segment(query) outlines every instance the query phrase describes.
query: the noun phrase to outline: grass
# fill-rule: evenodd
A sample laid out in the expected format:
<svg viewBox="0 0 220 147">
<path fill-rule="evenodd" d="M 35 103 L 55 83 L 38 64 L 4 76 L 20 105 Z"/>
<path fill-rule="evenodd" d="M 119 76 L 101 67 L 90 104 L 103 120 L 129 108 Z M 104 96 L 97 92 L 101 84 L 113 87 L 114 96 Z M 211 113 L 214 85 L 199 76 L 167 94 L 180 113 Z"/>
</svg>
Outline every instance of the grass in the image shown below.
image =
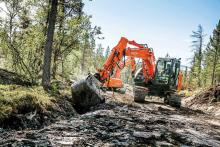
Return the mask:
<svg viewBox="0 0 220 147">
<path fill-rule="evenodd" d="M 23 113 L 36 109 L 44 110 L 45 109 L 49 106 L 53 104 L 53 102 L 52 101 L 56 99 L 44 91 L 42 87 L 26 87 L 15 85 L 0 85 L 0 122 L 6 118 L 10 116 L 10 114 L 15 113 Z"/>
</svg>

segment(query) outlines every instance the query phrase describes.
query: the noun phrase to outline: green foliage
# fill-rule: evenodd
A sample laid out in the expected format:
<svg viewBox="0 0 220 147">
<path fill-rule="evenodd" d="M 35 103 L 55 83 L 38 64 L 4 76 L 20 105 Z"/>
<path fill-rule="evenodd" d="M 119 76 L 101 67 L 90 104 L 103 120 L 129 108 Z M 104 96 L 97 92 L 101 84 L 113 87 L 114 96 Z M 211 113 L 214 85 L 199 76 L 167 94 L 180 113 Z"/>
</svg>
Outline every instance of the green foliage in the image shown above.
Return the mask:
<svg viewBox="0 0 220 147">
<path fill-rule="evenodd" d="M 97 68 L 102 68 L 103 65 L 106 59 L 103 54 L 104 53 L 104 49 L 101 44 L 98 44 L 98 46 L 96 50 L 95 55 L 94 63 Z"/>
<path fill-rule="evenodd" d="M 196 88 L 201 86 L 205 87 L 219 83 L 220 83 L 220 19 L 216 27 L 213 31 L 213 35 L 211 36 L 210 36 L 208 44 L 206 46 L 205 50 L 201 50 L 203 49 L 203 39 L 205 35 L 203 34 L 203 30 L 200 26 L 197 32 L 193 32 L 193 33 L 192 37 L 196 39 L 193 41 L 194 53 L 190 75 L 190 79 L 189 81 L 190 86 Z"/>
<path fill-rule="evenodd" d="M 0 85 L 0 121 L 8 117 L 12 112 L 16 112 L 23 107 L 40 108 L 44 110 L 47 107 L 53 104 L 52 101 L 54 98 L 44 91 L 42 87 L 33 87 L 29 88 L 15 85 Z"/>
<path fill-rule="evenodd" d="M 105 51 L 105 58 L 107 58 L 109 56 L 110 52 L 111 51 L 109 46 L 108 46 Z"/>
<path fill-rule="evenodd" d="M 3 56 L 5 61 L 4 68 L 15 72 L 25 76 L 27 78 L 36 83 L 40 83 L 42 72 L 44 49 L 46 34 L 48 23 L 48 13 L 50 9 L 49 1 L 45 1 L 41 0 L 37 1 L 29 0 L 23 0 L 19 1 L 15 0 L 7 1 L 9 0 L 1 0 L 6 6 L 6 18 L 0 17 L 0 52 Z M 95 71 L 96 67 L 95 63 L 95 39 L 101 32 L 101 28 L 96 26 L 92 27 L 90 20 L 91 16 L 86 15 L 83 11 L 83 5 L 82 0 L 70 1 L 59 0 L 58 11 L 53 45 L 52 66 L 52 75 L 54 79 L 68 79 L 73 76 L 81 73 L 81 68 L 83 68 L 83 74 L 89 71 Z"/>
<path fill-rule="evenodd" d="M 218 83 L 220 83 L 220 19 L 216 27 L 213 31 L 213 35 L 210 38 L 210 40 L 205 51 L 205 70 L 209 71 L 208 72 L 207 75 L 207 79 L 209 79 L 208 85 L 212 85 Z"/>
<path fill-rule="evenodd" d="M 197 31 L 193 31 L 191 36 L 193 39 L 192 44 L 194 55 L 193 54 L 192 65 L 190 75 L 190 83 L 191 87 L 201 87 L 202 85 L 201 79 L 202 77 L 202 67 L 203 53 L 204 37 L 205 37 L 203 29 L 201 25 L 199 25 Z"/>
</svg>

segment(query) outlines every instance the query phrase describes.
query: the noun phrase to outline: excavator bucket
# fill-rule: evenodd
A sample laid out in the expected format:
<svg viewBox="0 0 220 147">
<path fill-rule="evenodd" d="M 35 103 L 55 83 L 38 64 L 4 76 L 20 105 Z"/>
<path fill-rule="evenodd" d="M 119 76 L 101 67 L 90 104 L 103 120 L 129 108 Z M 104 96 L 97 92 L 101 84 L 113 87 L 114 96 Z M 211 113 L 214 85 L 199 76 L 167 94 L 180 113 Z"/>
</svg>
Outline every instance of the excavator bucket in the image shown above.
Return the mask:
<svg viewBox="0 0 220 147">
<path fill-rule="evenodd" d="M 71 86 L 72 96 L 72 100 L 71 100 L 74 105 L 75 109 L 80 112 L 88 111 L 91 106 L 94 106 L 101 103 L 105 102 L 105 100 L 103 96 L 101 95 L 101 91 L 100 86 L 101 84 L 93 75 L 89 74 L 87 78 L 84 80 L 79 81 L 79 82 L 74 84 Z"/>
</svg>

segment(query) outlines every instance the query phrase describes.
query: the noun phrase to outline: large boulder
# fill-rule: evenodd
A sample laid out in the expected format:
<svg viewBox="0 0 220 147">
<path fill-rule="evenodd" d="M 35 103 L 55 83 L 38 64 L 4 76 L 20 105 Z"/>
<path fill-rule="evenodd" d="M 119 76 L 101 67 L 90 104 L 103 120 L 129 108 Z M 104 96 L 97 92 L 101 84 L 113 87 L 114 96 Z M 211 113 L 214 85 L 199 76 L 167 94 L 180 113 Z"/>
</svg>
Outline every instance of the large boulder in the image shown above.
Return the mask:
<svg viewBox="0 0 220 147">
<path fill-rule="evenodd" d="M 97 105 L 104 102 L 105 100 L 103 96 L 101 95 L 101 91 L 98 87 L 97 82 L 95 78 L 91 76 L 92 77 L 87 77 L 86 80 L 82 80 L 76 83 L 75 83 L 71 86 L 72 94 L 72 98 L 71 100 L 76 110 L 80 113 L 80 112 L 83 113 L 86 111 L 88 111 L 90 107 Z"/>
</svg>

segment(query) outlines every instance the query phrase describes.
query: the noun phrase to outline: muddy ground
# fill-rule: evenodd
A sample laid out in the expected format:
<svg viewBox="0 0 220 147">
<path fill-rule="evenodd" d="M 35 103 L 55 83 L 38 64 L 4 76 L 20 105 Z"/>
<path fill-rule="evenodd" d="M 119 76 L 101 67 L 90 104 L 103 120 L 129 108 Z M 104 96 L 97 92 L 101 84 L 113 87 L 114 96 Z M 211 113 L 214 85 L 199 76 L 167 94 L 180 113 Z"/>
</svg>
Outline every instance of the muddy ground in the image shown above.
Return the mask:
<svg viewBox="0 0 220 147">
<path fill-rule="evenodd" d="M 206 114 L 200 111 L 191 110 L 187 108 L 176 109 L 167 105 L 164 105 L 159 98 L 148 98 L 144 104 L 134 103 L 131 92 L 128 91 L 128 93 L 124 95 L 110 92 L 105 93 L 106 103 L 104 103 L 92 108 L 90 112 L 67 119 L 60 118 L 60 120 L 50 125 L 38 130 L 32 130 L 28 129 L 21 131 L 5 130 L 0 128 L 0 146 L 141 146 L 145 145 L 156 146 L 179 146 L 183 145 L 190 146 L 220 146 L 220 119 L 209 114 Z"/>
</svg>

